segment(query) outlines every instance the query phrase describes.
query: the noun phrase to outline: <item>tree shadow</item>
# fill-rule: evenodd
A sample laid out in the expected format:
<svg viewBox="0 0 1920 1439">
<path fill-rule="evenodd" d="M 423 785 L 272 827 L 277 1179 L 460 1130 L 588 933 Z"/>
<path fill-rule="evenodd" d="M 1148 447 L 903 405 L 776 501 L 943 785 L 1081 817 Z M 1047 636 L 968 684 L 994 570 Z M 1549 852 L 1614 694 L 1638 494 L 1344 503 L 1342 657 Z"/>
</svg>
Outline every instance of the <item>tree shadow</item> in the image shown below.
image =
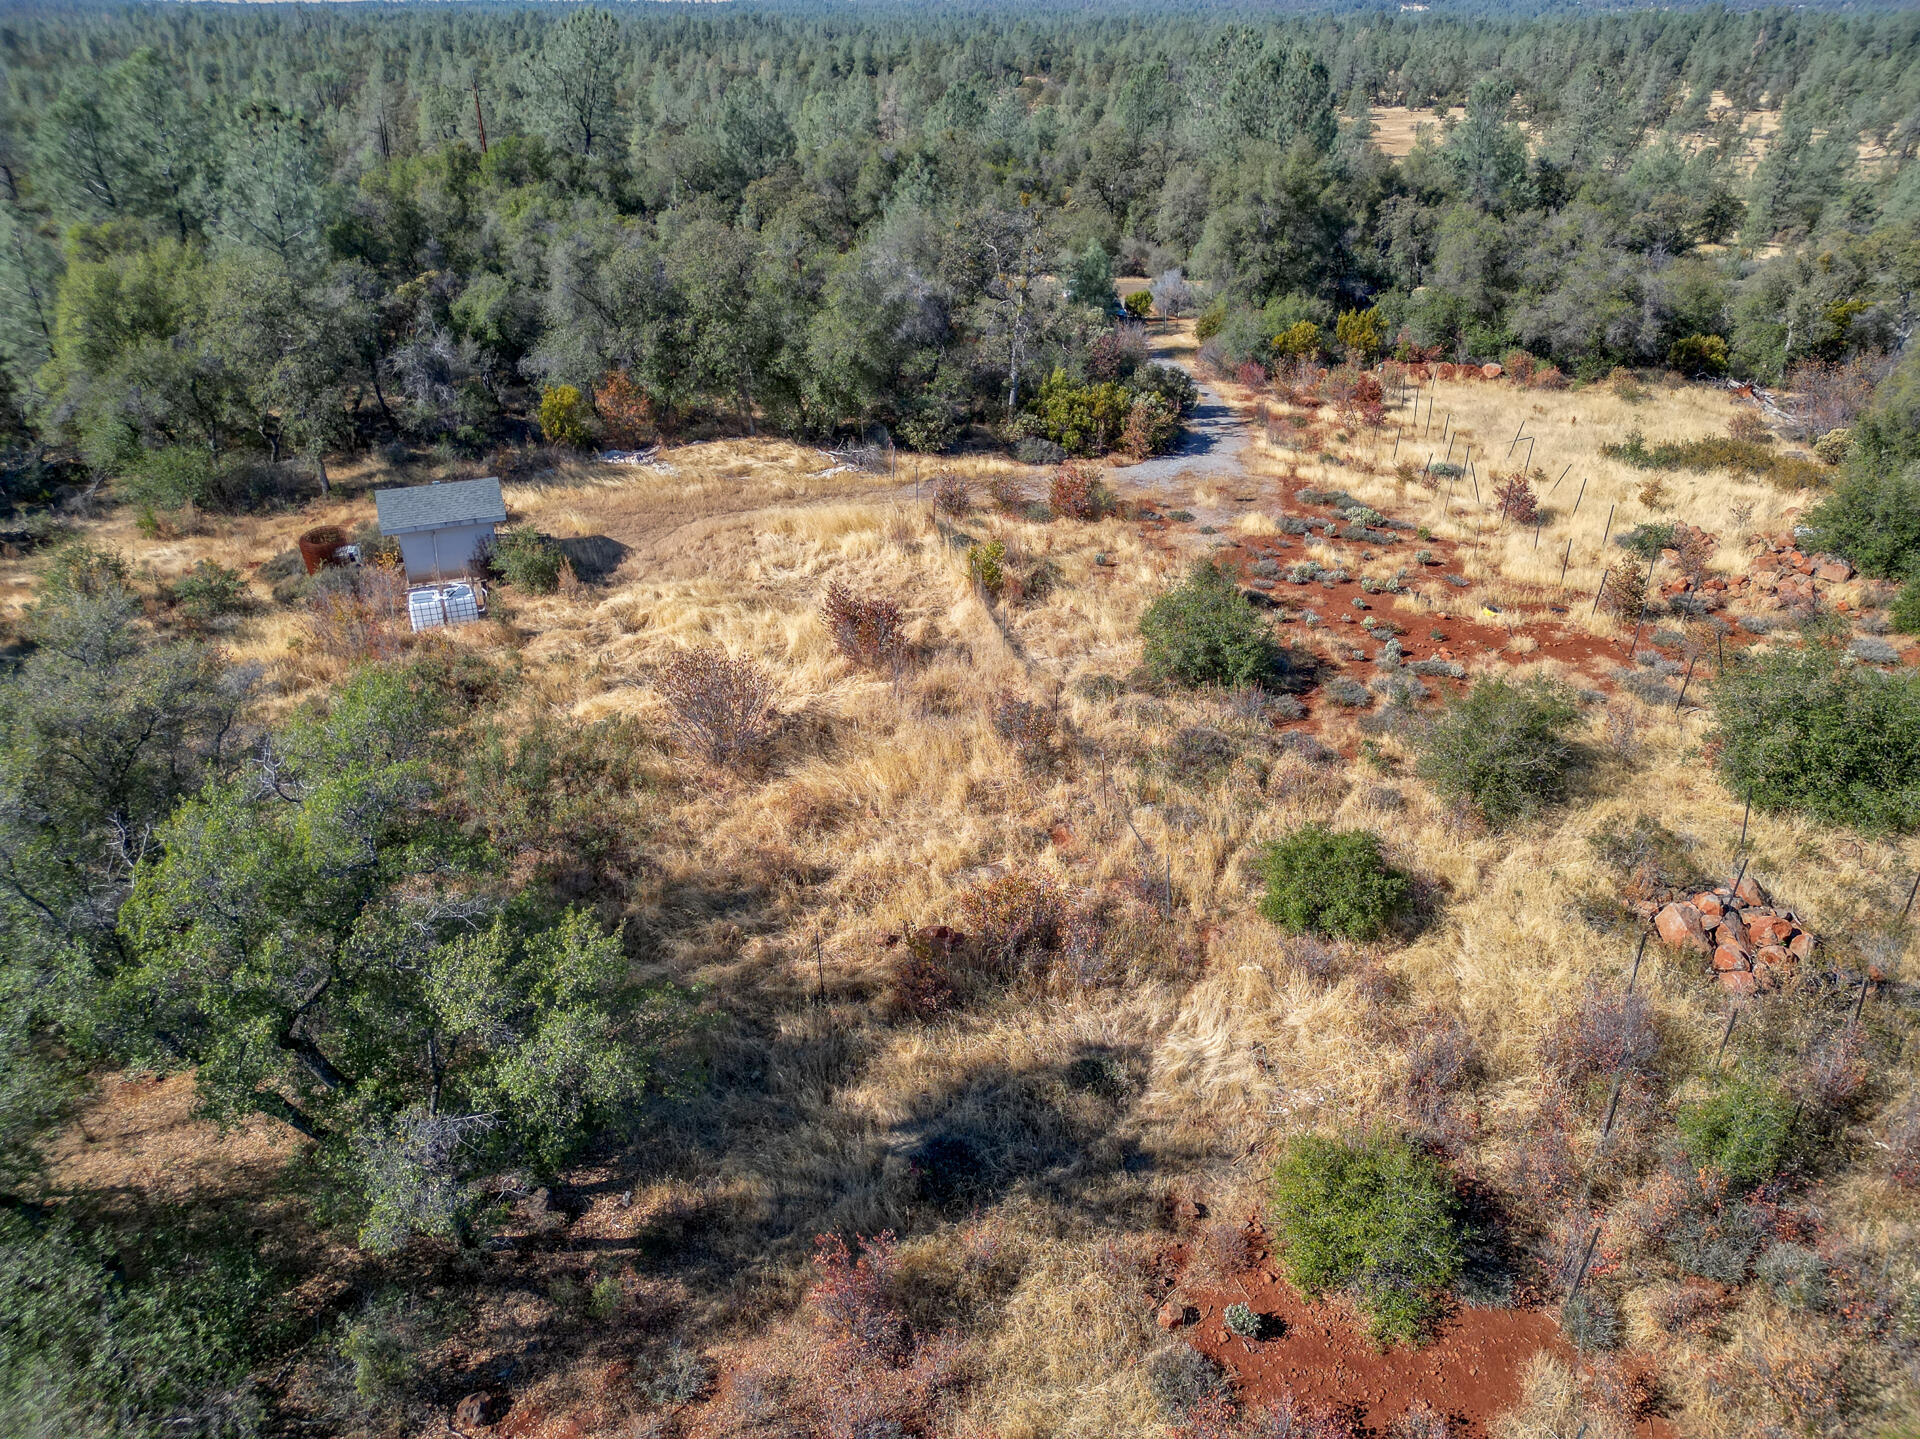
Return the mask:
<svg viewBox="0 0 1920 1439">
<path fill-rule="evenodd" d="M 1084 1045 L 1060 1063 L 1026 1066 L 990 1062 L 921 1095 L 887 1136 L 890 1148 L 905 1160 L 913 1199 L 944 1215 L 995 1205 L 1019 1189 L 1107 1220 L 1134 1206 L 1108 1185 L 1108 1180 L 1147 1168 L 1123 1121 L 1144 1086 L 1148 1056 L 1137 1046 Z"/>
<path fill-rule="evenodd" d="M 560 539 L 559 548 L 578 579 L 587 584 L 600 584 L 608 580 L 632 551 L 630 547 L 606 535 L 598 534 Z"/>
</svg>

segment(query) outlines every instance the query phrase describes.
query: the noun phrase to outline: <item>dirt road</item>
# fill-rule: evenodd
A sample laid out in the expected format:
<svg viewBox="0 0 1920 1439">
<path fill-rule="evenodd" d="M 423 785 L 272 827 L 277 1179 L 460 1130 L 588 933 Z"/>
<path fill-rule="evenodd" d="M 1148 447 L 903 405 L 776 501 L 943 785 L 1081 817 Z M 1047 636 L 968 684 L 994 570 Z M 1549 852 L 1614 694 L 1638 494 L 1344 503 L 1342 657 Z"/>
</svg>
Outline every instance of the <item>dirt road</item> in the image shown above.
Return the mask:
<svg viewBox="0 0 1920 1439">
<path fill-rule="evenodd" d="M 1111 482 L 1121 490 L 1159 486 L 1180 476 L 1194 480 L 1242 476 L 1241 455 L 1251 436 L 1250 426 L 1218 389 L 1200 378 L 1190 360 L 1184 333 L 1163 333 L 1155 337 L 1151 350 L 1153 360 L 1180 366 L 1195 379 L 1200 399 L 1188 418 L 1180 442 L 1173 452 L 1111 471 Z"/>
</svg>

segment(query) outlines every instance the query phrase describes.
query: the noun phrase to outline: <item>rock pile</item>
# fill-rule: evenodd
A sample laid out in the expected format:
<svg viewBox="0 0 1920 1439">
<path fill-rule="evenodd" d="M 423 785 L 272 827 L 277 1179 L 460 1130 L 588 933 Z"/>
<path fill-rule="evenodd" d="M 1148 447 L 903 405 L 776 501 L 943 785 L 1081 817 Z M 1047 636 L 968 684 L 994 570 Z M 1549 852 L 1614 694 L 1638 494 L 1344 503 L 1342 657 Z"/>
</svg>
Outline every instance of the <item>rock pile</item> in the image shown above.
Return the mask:
<svg viewBox="0 0 1920 1439">
<path fill-rule="evenodd" d="M 1808 603 L 1815 598 L 1820 586 L 1843 583 L 1854 577 L 1853 567 L 1845 560 L 1830 555 L 1809 555 L 1799 549 L 1791 535 L 1757 536 L 1758 551 L 1751 563 L 1749 573 L 1734 580 L 1730 587 L 1732 594 L 1750 597 L 1769 596 L 1782 606 Z"/>
<path fill-rule="evenodd" d="M 1790 985 L 1801 964 L 1810 960 L 1817 942 L 1815 935 L 1803 928 L 1792 910 L 1776 907 L 1767 891 L 1752 877 L 1743 877 L 1737 888 L 1719 887 L 1665 904 L 1653 916 L 1654 927 L 1664 944 L 1708 956 L 1719 982 L 1733 992 L 1743 994 Z"/>
<path fill-rule="evenodd" d="M 1718 538 L 1705 530 L 1682 522 L 1675 522 L 1668 544 L 1660 550 L 1658 572 L 1671 574 L 1676 568 L 1684 572 L 1663 582 L 1659 588 L 1661 596 L 1670 598 L 1677 595 L 1694 594 L 1710 610 L 1722 608 L 1726 602 L 1730 583 L 1706 570 L 1706 561 L 1718 547 Z"/>
</svg>

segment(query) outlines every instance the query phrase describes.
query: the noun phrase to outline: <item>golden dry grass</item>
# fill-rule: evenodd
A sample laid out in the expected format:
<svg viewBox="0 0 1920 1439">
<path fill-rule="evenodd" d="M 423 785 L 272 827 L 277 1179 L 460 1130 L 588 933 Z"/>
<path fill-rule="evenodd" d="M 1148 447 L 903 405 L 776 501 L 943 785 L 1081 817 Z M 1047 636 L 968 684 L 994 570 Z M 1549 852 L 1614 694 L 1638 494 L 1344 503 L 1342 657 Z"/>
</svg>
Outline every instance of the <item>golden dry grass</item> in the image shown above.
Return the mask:
<svg viewBox="0 0 1920 1439">
<path fill-rule="evenodd" d="M 1527 389 L 1505 381 L 1434 381 L 1392 407 L 1381 430 L 1343 429 L 1327 410 L 1318 416 L 1330 448 L 1306 453 L 1257 438 L 1246 452 L 1250 469 L 1300 484 L 1340 490 L 1460 546 L 1463 574 L 1485 584 L 1592 597 L 1606 567 L 1621 557 L 1611 540 L 1637 524 L 1683 520 L 1720 537 L 1714 568 L 1729 574 L 1744 568 L 1744 542 L 1753 534 L 1787 529 L 1818 497 L 1815 491 L 1787 491 L 1729 471 L 1648 471 L 1605 456 L 1601 450 L 1638 429 L 1651 444 L 1726 435 L 1729 422 L 1749 407 L 1729 392 L 1702 385 L 1652 383 L 1641 400 L 1624 400 L 1611 384 L 1591 384 L 1559 390 Z M 1539 531 L 1501 521 L 1494 496 L 1495 477 L 1519 471 L 1531 452 L 1543 516 Z M 1448 461 L 1457 466 L 1470 459 L 1474 474 L 1428 484 L 1420 473 L 1408 482 L 1397 471 Z M 1572 622 L 1605 633 L 1613 628 L 1606 616 L 1591 617 L 1584 606 L 1573 606 Z M 1640 493 L 1657 474 L 1667 493 L 1657 505 L 1644 504 Z M 1752 507 L 1743 525 L 1735 510 Z"/>
<path fill-rule="evenodd" d="M 1430 108 L 1416 109 L 1403 106 L 1374 105 L 1368 110 L 1372 121 L 1374 144 L 1385 154 L 1396 159 L 1404 158 L 1412 152 L 1424 130 L 1436 145 L 1441 138 L 1443 118 L 1457 120 L 1465 117 L 1465 107 L 1454 107 L 1444 118 Z"/>
<path fill-rule="evenodd" d="M 764 779 L 710 775 L 683 759 L 653 803 L 646 876 L 624 903 L 660 968 L 715 995 L 753 1031 L 718 1043 L 727 1072 L 753 1067 L 768 1104 L 715 1109 L 703 1142 L 628 1169 L 631 1207 L 601 1201 L 582 1223 L 624 1245 L 664 1215 L 707 1215 L 702 1245 L 729 1276 L 687 1302 L 693 1339 L 731 1355 L 788 1332 L 812 1233 L 917 1227 L 932 1266 L 960 1224 L 926 1215 L 907 1156 L 914 1136 L 941 1124 L 1041 1137 L 1057 1125 L 1078 1157 L 1057 1173 L 1009 1180 L 990 1203 L 1019 1261 L 1019 1280 L 972 1332 L 980 1372 L 958 1423 L 1008 1439 L 1150 1433 L 1158 1422 L 1134 1361 L 1152 1335 L 1147 1317 L 1098 1257 L 1114 1225 L 1139 1226 L 1175 1184 L 1253 1207 L 1275 1150 L 1291 1135 L 1390 1112 L 1407 1065 L 1405 1035 L 1434 1014 L 1458 1018 L 1489 1060 L 1468 1166 L 1500 1176 L 1539 1093 L 1539 1040 L 1587 984 L 1618 984 L 1631 942 L 1574 917 L 1618 898 L 1592 840 L 1646 815 L 1665 821 L 1708 869 L 1728 863 L 1741 809 L 1702 760 L 1705 721 L 1616 700 L 1637 719 L 1638 753 L 1608 758 L 1596 713 L 1587 736 L 1599 754 L 1580 800 L 1510 834 L 1479 833 L 1409 775 L 1409 751 L 1382 737 L 1379 774 L 1273 754 L 1220 697 L 1093 691 L 1077 682 L 1135 666 L 1139 612 L 1177 577 L 1181 562 L 1124 522 L 1038 524 L 983 513 L 937 525 L 907 475 L 833 474 L 818 452 L 775 441 L 722 441 L 671 450 L 661 472 L 582 466 L 507 491 L 514 515 L 559 536 L 608 535 L 631 552 L 606 582 L 546 598 L 495 592 L 495 620 L 438 638 L 518 665 L 508 720 L 530 726 L 616 714 L 658 719 L 651 671 L 683 646 L 712 644 L 766 666 L 793 723 Z M 923 1024 L 887 1023 L 873 1002 L 895 961 L 884 936 L 955 919 L 962 896 L 982 874 L 1023 868 L 1048 872 L 1075 893 L 1120 892 L 1145 874 L 1172 878 L 1173 919 L 1141 918 L 1123 987 L 1039 991 Z M 1433 922 L 1406 944 L 1374 946 L 1328 983 L 1287 964 L 1288 939 L 1256 915 L 1248 860 L 1263 842 L 1310 820 L 1370 828 L 1441 896 Z M 1541 436 L 1537 466 L 1569 461 L 1593 479 L 1579 517 L 1546 532 L 1576 537 L 1572 584 L 1592 587 L 1606 503 L 1637 522 L 1629 495 L 1643 477 L 1597 456 L 1597 442 L 1637 423 L 1654 439 L 1723 430 L 1733 404 L 1714 391 L 1663 391 L 1637 408 L 1595 388 L 1547 395 L 1502 385 L 1442 384 L 1437 405 L 1480 444 L 1510 437 L 1517 409 Z M 1912 872 L 1901 846 L 1771 817 L 1752 826 L 1752 867 L 1819 931 L 1839 935 L 1881 913 Z M 313 522 L 357 523 L 371 508 L 358 497 L 154 543 L 113 517 L 91 531 L 164 576 L 204 555 L 257 563 Z M 853 668 L 835 650 L 817 611 L 829 580 L 899 599 L 920 660 L 898 681 Z M 234 655 L 266 662 L 281 703 L 316 691 L 327 677 L 297 650 L 299 617 L 263 607 L 220 637 Z M 1059 586 L 1028 608 L 991 604 L 972 588 L 956 532 L 1052 560 Z M 1050 773 L 1026 773 L 988 718 L 1000 690 L 1056 704 L 1077 756 Z M 1717 990 L 1654 952 L 1642 981 L 1681 1051 L 1708 1051 L 1722 1015 Z M 1914 1238 L 1914 1201 L 1861 1180 L 1834 1196 L 1835 1222 L 1894 1256 Z M 1261 447 L 1255 470 L 1338 487 L 1415 520 L 1428 497 L 1349 466 L 1325 466 Z M 1737 499 L 1756 504 L 1755 525 L 1780 525 L 1798 498 L 1713 475 L 1680 479 L 1678 516 L 1709 524 Z M 1143 1084 L 1131 1105 L 1096 1113 L 1058 1077 L 1076 1054 L 1135 1055 Z M 1236 736 L 1245 756 L 1212 781 L 1181 783 L 1154 766 L 1172 736 L 1197 724 Z M 1512 1435 L 1550 1434 L 1577 1402 L 1563 1372 L 1540 1369 Z M 1518 538 L 1488 535 L 1478 572 L 1490 582 L 1538 581 L 1540 565 Z M 1730 1436 L 1735 1421 L 1698 1385 L 1681 1389 L 1688 1422 Z M 1110 1161 L 1122 1143 L 1156 1159 L 1138 1175 Z M 1020 467 L 963 459 L 952 464 L 979 481 Z M 559 1399 L 579 1387 L 562 1373 L 531 1391 Z M 1458 510 L 1426 517 L 1446 536 L 1464 535 Z M 1361 736 L 1343 719 L 1326 736 L 1351 751 Z M 22 587 L 26 569 L 9 561 L 0 581 Z M 1272 519 L 1249 515 L 1243 533 L 1269 534 Z"/>
</svg>

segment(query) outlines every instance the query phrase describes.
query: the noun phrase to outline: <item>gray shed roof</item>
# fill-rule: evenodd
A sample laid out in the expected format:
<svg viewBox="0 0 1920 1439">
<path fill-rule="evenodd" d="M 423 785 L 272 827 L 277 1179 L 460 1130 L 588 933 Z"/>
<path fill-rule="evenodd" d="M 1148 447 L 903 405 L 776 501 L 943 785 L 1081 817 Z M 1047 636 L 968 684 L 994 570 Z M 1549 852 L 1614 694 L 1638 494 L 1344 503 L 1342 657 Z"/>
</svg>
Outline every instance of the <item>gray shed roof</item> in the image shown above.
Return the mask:
<svg viewBox="0 0 1920 1439">
<path fill-rule="evenodd" d="M 507 518 L 499 480 L 491 477 L 470 480 L 441 482 L 375 491 L 375 498 L 380 531 L 387 536 L 442 528 L 504 522 Z"/>
</svg>

